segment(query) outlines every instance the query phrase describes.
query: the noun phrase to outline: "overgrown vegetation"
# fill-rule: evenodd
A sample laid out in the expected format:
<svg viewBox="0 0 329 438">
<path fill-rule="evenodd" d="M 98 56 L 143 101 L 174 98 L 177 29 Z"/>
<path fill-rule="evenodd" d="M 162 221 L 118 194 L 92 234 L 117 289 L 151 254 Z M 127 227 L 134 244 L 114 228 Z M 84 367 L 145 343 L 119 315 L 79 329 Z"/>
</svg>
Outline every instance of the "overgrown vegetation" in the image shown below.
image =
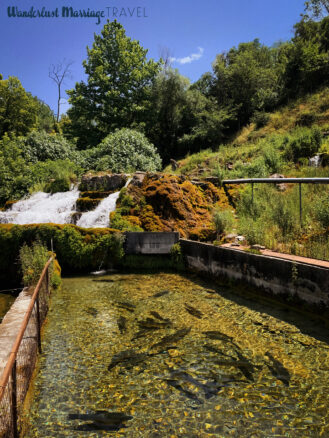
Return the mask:
<svg viewBox="0 0 329 438">
<path fill-rule="evenodd" d="M 42 242 L 50 249 L 52 244 L 60 265 L 65 272 L 88 272 L 117 264 L 123 258 L 123 237 L 117 230 L 109 229 L 85 229 L 70 225 L 41 224 L 31 225 L 22 225 L 0 224 L 0 279 L 5 283 L 10 277 L 17 280 L 17 264 L 20 248 L 25 244 L 30 246 L 37 240 Z"/>
<path fill-rule="evenodd" d="M 22 278 L 24 286 L 35 286 L 38 282 L 45 265 L 52 255 L 53 259 L 49 267 L 49 278 L 51 286 L 55 288 L 59 287 L 61 283 L 61 268 L 55 257 L 55 254 L 50 252 L 45 244 L 38 240 L 35 240 L 29 247 L 25 242 L 19 251 L 19 257 L 22 274 Z"/>
</svg>

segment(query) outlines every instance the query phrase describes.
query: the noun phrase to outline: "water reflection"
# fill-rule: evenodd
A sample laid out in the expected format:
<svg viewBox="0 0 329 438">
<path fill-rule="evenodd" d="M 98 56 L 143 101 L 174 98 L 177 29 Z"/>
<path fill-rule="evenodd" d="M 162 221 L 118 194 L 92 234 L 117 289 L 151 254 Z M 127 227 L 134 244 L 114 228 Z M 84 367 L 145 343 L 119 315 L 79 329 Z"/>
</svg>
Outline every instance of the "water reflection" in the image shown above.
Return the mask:
<svg viewBox="0 0 329 438">
<path fill-rule="evenodd" d="M 148 275 L 142 274 L 112 275 L 99 278 L 72 278 L 64 280 L 63 290 L 53 296 L 49 320 L 45 333 L 40 370 L 35 383 L 35 396 L 31 411 L 28 416 L 30 426 L 27 437 L 91 437 L 110 436 L 139 437 L 284 437 L 329 436 L 328 389 L 329 380 L 328 359 L 328 346 L 321 326 L 296 313 L 288 312 L 277 306 L 251 301 L 213 284 L 175 274 L 161 273 Z M 119 414 L 128 419 L 108 430 L 96 418 L 112 418 Z"/>
</svg>

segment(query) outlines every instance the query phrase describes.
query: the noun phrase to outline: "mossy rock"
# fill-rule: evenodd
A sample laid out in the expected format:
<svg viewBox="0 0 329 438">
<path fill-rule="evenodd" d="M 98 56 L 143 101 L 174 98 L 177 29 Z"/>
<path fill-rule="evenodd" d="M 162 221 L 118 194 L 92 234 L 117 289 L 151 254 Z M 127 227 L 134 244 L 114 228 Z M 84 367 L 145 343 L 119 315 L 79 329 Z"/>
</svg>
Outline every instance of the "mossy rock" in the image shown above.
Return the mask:
<svg viewBox="0 0 329 438">
<path fill-rule="evenodd" d="M 6 201 L 6 202 L 3 209 L 4 211 L 9 210 L 12 206 L 13 205 L 19 201 L 16 200 L 8 200 L 10 201 Z"/>
<path fill-rule="evenodd" d="M 80 198 L 100 199 L 102 199 L 106 198 L 110 195 L 114 193 L 114 191 L 83 191 L 85 192 L 80 192 Z"/>
<path fill-rule="evenodd" d="M 79 198 L 76 203 L 76 206 L 77 212 L 85 212 L 90 211 L 95 209 L 102 200 L 103 199 L 92 199 L 87 197 L 85 198 Z"/>
</svg>

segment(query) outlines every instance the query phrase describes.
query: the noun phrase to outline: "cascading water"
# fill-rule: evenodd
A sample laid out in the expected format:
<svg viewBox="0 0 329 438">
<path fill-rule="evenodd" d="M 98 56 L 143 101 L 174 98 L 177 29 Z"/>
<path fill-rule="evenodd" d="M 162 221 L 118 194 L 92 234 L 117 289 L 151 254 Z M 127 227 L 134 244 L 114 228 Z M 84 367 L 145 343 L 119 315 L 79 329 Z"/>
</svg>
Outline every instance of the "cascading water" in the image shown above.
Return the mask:
<svg viewBox="0 0 329 438">
<path fill-rule="evenodd" d="M 116 207 L 116 203 L 120 192 L 115 192 L 106 198 L 102 200 L 95 210 L 86 212 L 82 214 L 81 218 L 78 220 L 77 225 L 81 227 L 90 228 L 104 228 L 109 226 L 109 216 L 110 212 L 114 211 Z"/>
<path fill-rule="evenodd" d="M 95 210 L 83 213 L 77 223 L 78 226 L 86 228 L 104 228 L 109 227 L 110 223 L 109 215 L 116 209 L 116 203 L 119 197 L 120 191 L 108 195 L 108 197 L 102 200 Z M 124 187 L 127 187 L 131 180 L 129 177 Z"/>
<path fill-rule="evenodd" d="M 71 216 L 75 209 L 76 202 L 79 196 L 79 192 L 76 187 L 72 190 L 67 192 L 61 192 L 53 194 L 49 194 L 41 192 L 36 193 L 27 199 L 19 201 L 12 206 L 10 210 L 4 212 L 0 212 L 0 223 L 30 224 L 35 223 L 53 223 L 62 224 L 71 223 Z"/>
</svg>

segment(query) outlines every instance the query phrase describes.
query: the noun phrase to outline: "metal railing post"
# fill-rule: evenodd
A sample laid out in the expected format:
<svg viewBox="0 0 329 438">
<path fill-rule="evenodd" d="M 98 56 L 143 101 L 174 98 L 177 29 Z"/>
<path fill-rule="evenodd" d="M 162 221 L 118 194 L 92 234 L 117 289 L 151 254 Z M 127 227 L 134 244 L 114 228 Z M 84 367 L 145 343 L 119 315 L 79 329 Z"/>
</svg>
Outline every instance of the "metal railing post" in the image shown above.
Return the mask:
<svg viewBox="0 0 329 438">
<path fill-rule="evenodd" d="M 40 354 L 41 352 L 41 325 L 40 312 L 39 295 L 38 295 L 36 299 L 36 303 L 37 319 L 37 334 L 38 350 Z"/>
<path fill-rule="evenodd" d="M 299 210 L 300 216 L 300 224 L 302 228 L 302 186 L 300 182 L 299 184 L 299 208 L 300 212 Z"/>
<path fill-rule="evenodd" d="M 11 407 L 12 414 L 13 436 L 15 438 L 19 438 L 18 431 L 18 421 L 17 400 L 17 381 L 16 374 L 17 364 L 16 359 L 13 364 L 12 370 L 11 373 L 12 385 L 11 398 L 11 402 L 12 406 Z"/>
</svg>

